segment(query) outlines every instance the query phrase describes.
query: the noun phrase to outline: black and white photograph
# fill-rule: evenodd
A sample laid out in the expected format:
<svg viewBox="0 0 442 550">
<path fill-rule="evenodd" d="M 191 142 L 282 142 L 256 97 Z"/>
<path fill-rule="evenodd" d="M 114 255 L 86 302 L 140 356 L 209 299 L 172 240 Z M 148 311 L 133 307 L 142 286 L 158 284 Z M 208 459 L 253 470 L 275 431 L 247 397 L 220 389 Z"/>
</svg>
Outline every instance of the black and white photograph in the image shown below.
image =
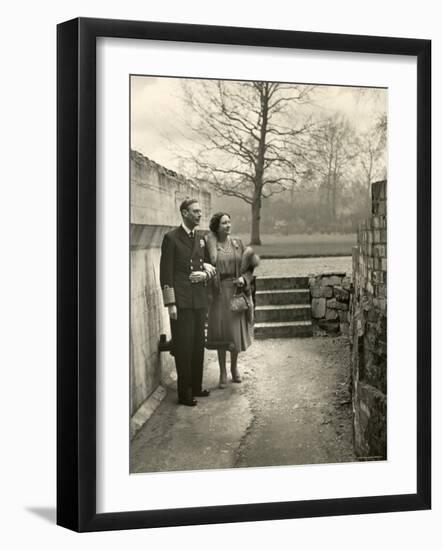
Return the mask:
<svg viewBox="0 0 442 550">
<path fill-rule="evenodd" d="M 130 413 L 130 474 L 141 473 L 387 461 L 387 243 L 388 89 L 314 83 L 225 80 L 132 74 L 130 78 Z"/>
<path fill-rule="evenodd" d="M 42 545 L 47 550 L 144 548 L 214 550 L 247 546 L 255 550 L 292 546 L 311 550 L 437 549 L 442 519 L 442 403 L 438 390 L 442 384 L 441 268 L 442 194 L 441 130 L 442 44 L 438 3 L 426 0 L 398 5 L 380 0 L 358 5 L 350 0 L 292 3 L 281 0 L 260 4 L 251 0 L 139 2 L 86 1 L 34 2 L 5 3 L 2 33 L 2 214 L 2 451 L 1 547 L 12 550 Z"/>
</svg>

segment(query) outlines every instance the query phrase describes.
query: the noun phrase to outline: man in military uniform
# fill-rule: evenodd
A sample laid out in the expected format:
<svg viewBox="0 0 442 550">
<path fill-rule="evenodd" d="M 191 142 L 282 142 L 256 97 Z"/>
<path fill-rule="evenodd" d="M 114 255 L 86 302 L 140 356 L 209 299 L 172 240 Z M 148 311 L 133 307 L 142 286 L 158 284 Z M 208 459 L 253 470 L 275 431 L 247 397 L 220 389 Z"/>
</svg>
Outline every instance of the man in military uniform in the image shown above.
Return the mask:
<svg viewBox="0 0 442 550">
<path fill-rule="evenodd" d="M 180 206 L 182 224 L 165 235 L 161 246 L 160 275 L 160 283 L 162 288 L 164 304 L 169 310 L 172 338 L 177 374 L 178 402 L 188 406 L 193 406 L 197 404 L 195 397 L 205 397 L 211 393 L 207 390 L 202 389 L 204 350 L 204 330 L 208 301 L 206 284 L 216 271 L 210 264 L 203 235 L 195 230 L 201 219 L 201 209 L 197 199 L 186 199 Z"/>
</svg>

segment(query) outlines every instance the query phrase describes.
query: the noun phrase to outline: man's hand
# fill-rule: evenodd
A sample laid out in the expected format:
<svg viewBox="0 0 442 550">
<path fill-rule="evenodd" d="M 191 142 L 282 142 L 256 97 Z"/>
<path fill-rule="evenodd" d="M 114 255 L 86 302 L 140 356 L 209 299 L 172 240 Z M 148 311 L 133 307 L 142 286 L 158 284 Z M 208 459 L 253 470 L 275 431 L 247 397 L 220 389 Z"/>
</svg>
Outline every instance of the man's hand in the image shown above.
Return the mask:
<svg viewBox="0 0 442 550">
<path fill-rule="evenodd" d="M 203 263 L 204 271 L 208 273 L 209 278 L 211 278 L 215 275 L 216 271 L 216 268 L 212 265 L 209 263 Z"/>
<path fill-rule="evenodd" d="M 175 304 L 170 304 L 172 305 L 168 305 L 169 316 L 171 320 L 177 320 L 177 308 Z"/>
<path fill-rule="evenodd" d="M 189 275 L 190 282 L 194 284 L 202 282 L 208 280 L 208 276 L 206 272 L 204 271 L 194 271 Z"/>
</svg>

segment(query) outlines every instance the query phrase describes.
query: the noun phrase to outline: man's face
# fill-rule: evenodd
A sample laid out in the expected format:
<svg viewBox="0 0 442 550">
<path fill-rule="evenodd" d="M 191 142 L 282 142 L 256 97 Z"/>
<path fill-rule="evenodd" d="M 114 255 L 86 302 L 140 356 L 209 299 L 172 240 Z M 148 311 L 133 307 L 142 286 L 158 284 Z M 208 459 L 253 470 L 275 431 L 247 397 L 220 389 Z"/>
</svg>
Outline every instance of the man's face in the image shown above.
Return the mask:
<svg viewBox="0 0 442 550">
<path fill-rule="evenodd" d="M 201 208 L 198 202 L 190 204 L 187 210 L 183 210 L 182 215 L 187 226 L 192 229 L 199 224 L 201 219 L 202 213 Z"/>
</svg>

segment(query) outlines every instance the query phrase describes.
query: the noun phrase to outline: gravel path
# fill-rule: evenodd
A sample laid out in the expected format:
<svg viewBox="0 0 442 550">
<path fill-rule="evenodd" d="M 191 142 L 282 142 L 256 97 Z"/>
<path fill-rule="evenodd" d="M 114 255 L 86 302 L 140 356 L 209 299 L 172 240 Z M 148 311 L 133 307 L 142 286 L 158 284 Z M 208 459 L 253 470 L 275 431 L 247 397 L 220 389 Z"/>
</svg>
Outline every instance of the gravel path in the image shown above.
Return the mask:
<svg viewBox="0 0 442 550">
<path fill-rule="evenodd" d="M 174 381 L 170 380 L 167 397 L 133 440 L 131 446 L 131 472 L 177 471 L 256 466 L 266 466 L 346 462 L 355 460 L 352 447 L 351 407 L 348 389 L 349 365 L 349 348 L 345 338 L 280 339 L 255 341 L 246 353 L 240 355 L 239 363 L 243 381 L 240 385 L 230 383 L 224 391 L 217 388 L 219 372 L 215 352 L 206 352 L 204 386 L 213 390 L 209 398 L 200 398 L 197 407 L 191 408 L 176 405 L 176 393 Z"/>
<path fill-rule="evenodd" d="M 237 452 L 236 467 L 251 467 L 267 465 L 285 465 L 348 462 L 355 460 L 352 444 L 351 411 L 350 395 L 348 390 L 349 374 L 349 352 L 345 339 L 339 338 L 291 339 L 266 340 L 263 346 L 253 346 L 246 361 L 250 375 L 250 384 L 247 390 L 253 415 L 253 420 Z"/>
</svg>

